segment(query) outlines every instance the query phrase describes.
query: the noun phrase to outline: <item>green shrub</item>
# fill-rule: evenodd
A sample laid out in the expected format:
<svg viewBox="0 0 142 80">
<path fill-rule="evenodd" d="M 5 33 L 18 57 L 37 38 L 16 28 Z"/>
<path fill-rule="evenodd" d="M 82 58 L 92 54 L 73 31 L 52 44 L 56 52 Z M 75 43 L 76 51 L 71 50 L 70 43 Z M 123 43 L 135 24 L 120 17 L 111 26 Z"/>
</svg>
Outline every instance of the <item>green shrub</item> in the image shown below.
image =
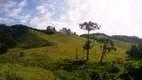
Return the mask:
<svg viewBox="0 0 142 80">
<path fill-rule="evenodd" d="M 17 76 L 15 72 L 11 73 L 13 72 L 6 72 L 6 80 L 22 80 L 22 78 L 18 76 Z"/>
<path fill-rule="evenodd" d="M 6 53 L 8 49 L 6 45 L 2 44 L 0 44 L 0 54 Z"/>
<path fill-rule="evenodd" d="M 129 50 L 128 49 L 126 53 L 127 53 L 129 58 L 133 59 L 137 59 L 135 60 L 140 59 L 142 58 L 142 44 L 137 44 L 139 45 L 136 44 L 131 45 L 131 47 Z"/>
</svg>

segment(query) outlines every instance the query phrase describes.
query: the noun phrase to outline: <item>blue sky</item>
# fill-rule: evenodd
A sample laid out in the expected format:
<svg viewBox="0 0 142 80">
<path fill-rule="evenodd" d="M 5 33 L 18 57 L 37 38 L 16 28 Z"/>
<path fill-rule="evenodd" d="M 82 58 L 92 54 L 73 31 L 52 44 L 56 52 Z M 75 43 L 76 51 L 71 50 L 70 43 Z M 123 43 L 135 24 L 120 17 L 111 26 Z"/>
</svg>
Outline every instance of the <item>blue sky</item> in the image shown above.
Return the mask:
<svg viewBox="0 0 142 80">
<path fill-rule="evenodd" d="M 32 22 L 35 21 L 31 19 L 38 19 L 42 16 L 44 17 L 46 14 L 46 17 L 50 17 L 50 19 L 57 21 L 58 21 L 61 15 L 65 14 L 65 10 L 67 8 L 67 4 L 66 0 L 54 0 L 54 3 L 53 0 L 0 0 L 0 16 L 1 14 L 0 18 L 0 22 L 3 23 L 10 24 L 8 25 L 15 24 L 25 24 L 33 27 L 37 27 L 37 25 L 32 24 Z M 47 24 L 46 26 L 50 25 L 51 24 Z M 30 22 L 31 20 L 31 23 L 28 23 Z M 64 9 L 62 9 L 63 7 Z"/>
<path fill-rule="evenodd" d="M 24 24 L 29 26 L 32 27 L 40 29 L 45 29 L 49 25 L 54 26 L 58 30 L 64 27 L 70 28 L 71 30 L 76 32 L 79 34 L 85 33 L 87 32 L 80 29 L 79 28 L 78 24 L 83 22 L 86 21 L 91 21 L 96 22 L 100 25 L 102 25 L 101 29 L 96 31 L 92 31 L 92 33 L 97 32 L 101 32 L 105 33 L 109 35 L 116 35 L 114 34 L 121 35 L 138 36 L 142 38 L 142 31 L 141 33 L 142 27 L 142 0 L 0 0 L 0 23 L 4 23 L 9 25 L 18 24 Z"/>
</svg>

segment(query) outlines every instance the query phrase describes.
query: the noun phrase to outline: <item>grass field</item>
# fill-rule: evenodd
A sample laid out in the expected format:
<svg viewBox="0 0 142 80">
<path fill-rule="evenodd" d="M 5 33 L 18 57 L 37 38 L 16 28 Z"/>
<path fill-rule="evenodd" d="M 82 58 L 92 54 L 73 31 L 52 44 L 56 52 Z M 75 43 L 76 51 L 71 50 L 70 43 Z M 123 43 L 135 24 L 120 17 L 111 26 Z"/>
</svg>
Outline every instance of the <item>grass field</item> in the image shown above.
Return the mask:
<svg viewBox="0 0 142 80">
<path fill-rule="evenodd" d="M 28 49 L 23 49 L 17 48 L 9 49 L 9 51 L 5 54 L 0 55 L 0 79 L 9 79 L 14 80 L 18 79 L 29 80 L 56 80 L 60 79 L 62 80 L 66 75 L 70 77 L 65 79 L 69 80 L 74 79 L 74 75 L 79 75 L 79 74 L 83 75 L 81 71 L 83 70 L 78 71 L 74 70 L 71 73 L 70 71 L 68 72 L 62 68 L 56 69 L 58 64 L 57 63 L 63 63 L 60 67 L 62 66 L 64 67 L 64 62 L 60 60 L 64 60 L 66 59 L 75 61 L 76 59 L 76 49 L 78 49 L 77 53 L 79 58 L 79 60 L 86 59 L 86 52 L 82 47 L 86 40 L 85 38 L 73 35 L 69 35 L 60 33 L 56 33 L 52 35 L 48 35 L 37 31 L 31 30 L 30 31 L 30 32 L 38 37 L 38 38 L 46 40 L 53 43 L 55 45 L 51 46 L 48 46 L 36 48 Z M 114 43 L 116 48 L 117 48 L 117 51 L 113 51 L 105 55 L 104 62 L 110 64 L 108 63 L 117 62 L 121 62 L 121 61 L 125 63 L 125 62 L 127 59 L 127 55 L 125 54 L 126 50 L 130 47 L 131 43 L 124 42 L 116 40 L 113 40 Z M 94 40 L 92 44 L 95 46 L 90 50 L 90 60 L 83 66 L 76 67 L 78 68 L 76 69 L 80 69 L 88 67 L 86 66 L 87 64 L 89 68 L 91 66 L 94 66 L 89 69 L 94 69 L 94 67 L 97 67 L 99 69 L 106 69 L 103 67 L 99 67 L 97 66 L 99 62 L 101 55 L 101 51 L 100 44 L 95 41 Z M 124 68 L 118 67 L 121 68 L 120 72 L 124 70 L 122 69 Z M 89 76 L 89 74 L 84 74 L 85 76 Z M 80 80 L 77 77 L 75 80 Z M 121 66 L 117 64 L 116 64 L 116 66 Z M 83 80 L 88 79 L 90 78 L 86 78 Z M 70 64 L 65 62 L 65 64 Z M 92 64 L 92 63 L 96 63 L 97 64 Z M 104 72 L 101 70 L 100 70 L 100 71 Z M 119 75 L 119 74 L 120 73 L 116 74 Z M 22 55 L 20 54 L 23 53 Z M 55 63 L 57 64 L 56 66 Z"/>
</svg>

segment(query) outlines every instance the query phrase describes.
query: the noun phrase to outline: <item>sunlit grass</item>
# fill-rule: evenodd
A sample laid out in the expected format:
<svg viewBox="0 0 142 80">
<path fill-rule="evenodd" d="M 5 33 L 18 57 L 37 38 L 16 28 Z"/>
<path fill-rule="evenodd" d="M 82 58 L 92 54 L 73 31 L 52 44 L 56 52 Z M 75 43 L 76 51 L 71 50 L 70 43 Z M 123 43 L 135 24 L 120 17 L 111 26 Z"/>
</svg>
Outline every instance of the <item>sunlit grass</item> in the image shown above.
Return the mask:
<svg viewBox="0 0 142 80">
<path fill-rule="evenodd" d="M 36 67 L 26 67 L 21 65 L 15 64 L 0 64 L 0 78 L 1 80 L 5 80 L 7 76 L 5 75 L 13 75 L 11 76 L 15 75 L 17 77 L 21 78 L 23 80 L 53 80 L 54 78 L 54 77 L 53 73 L 49 71 L 42 68 Z"/>
<path fill-rule="evenodd" d="M 30 31 L 37 36 L 37 37 L 48 41 L 54 43 L 54 45 L 52 46 L 38 47 L 40 48 L 24 49 L 17 48 L 9 49 L 9 50 L 6 54 L 0 55 L 0 73 L 4 74 L 2 78 L 5 78 L 5 76 L 4 72 L 8 70 L 13 70 L 9 72 L 16 72 L 16 75 L 24 79 L 25 80 L 34 80 L 32 79 L 41 80 L 53 80 L 54 78 L 54 76 L 52 72 L 47 69 L 49 68 L 43 69 L 47 66 L 51 64 L 48 63 L 64 59 L 69 59 L 76 60 L 76 49 L 77 49 L 78 60 L 85 59 L 86 59 L 86 50 L 83 50 L 82 45 L 83 47 L 83 45 L 87 39 L 85 38 L 73 35 L 69 35 L 61 33 L 56 33 L 52 35 L 48 35 L 43 33 L 32 30 Z M 125 55 L 126 50 L 130 47 L 131 44 L 129 43 L 113 40 L 116 48 L 117 48 L 117 51 L 113 51 L 109 53 L 106 53 L 105 57 L 104 58 L 104 62 L 111 62 L 119 60 L 125 61 L 127 57 L 126 53 Z M 101 44 L 95 41 L 92 41 L 93 46 L 91 50 L 90 49 L 89 59 L 90 57 L 89 62 L 92 62 L 99 63 L 101 56 L 101 52 L 102 50 L 100 46 L 101 46 Z M 19 56 L 22 51 L 23 55 L 24 56 Z"/>
</svg>

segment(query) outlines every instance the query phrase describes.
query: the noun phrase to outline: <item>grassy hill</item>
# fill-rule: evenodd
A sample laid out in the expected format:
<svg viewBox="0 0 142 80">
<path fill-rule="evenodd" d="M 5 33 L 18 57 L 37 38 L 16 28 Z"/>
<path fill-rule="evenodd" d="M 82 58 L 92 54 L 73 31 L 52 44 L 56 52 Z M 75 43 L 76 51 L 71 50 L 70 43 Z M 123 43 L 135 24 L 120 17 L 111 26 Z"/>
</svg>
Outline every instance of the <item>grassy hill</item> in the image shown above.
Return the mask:
<svg viewBox="0 0 142 80">
<path fill-rule="evenodd" d="M 50 45 L 54 45 L 52 43 L 47 40 L 42 39 L 38 37 L 38 36 L 34 34 L 32 30 L 34 29 L 27 27 L 29 26 L 21 25 L 22 24 L 18 25 L 9 26 L 1 24 L 0 27 L 0 43 L 5 45 L 9 48 L 15 47 L 19 47 L 25 49 L 33 48 Z"/>
<path fill-rule="evenodd" d="M 78 54 L 78 58 L 79 60 L 86 59 L 86 52 L 82 47 L 85 42 L 87 39 L 86 38 L 73 35 L 69 35 L 57 32 L 51 35 L 46 34 L 33 29 L 28 29 L 28 31 L 27 35 L 22 38 L 19 38 L 22 40 L 18 41 L 17 40 L 18 44 L 14 48 L 10 48 L 7 53 L 0 55 L 0 79 L 4 80 L 5 79 L 10 79 L 37 80 L 61 80 L 63 79 L 68 80 L 77 79 L 75 80 L 82 79 L 84 74 L 85 80 L 89 79 L 91 78 L 86 76 L 91 76 L 89 75 L 94 73 L 92 72 L 84 72 L 93 69 L 94 69 L 104 74 L 105 72 L 108 73 L 110 69 L 116 68 L 112 66 L 110 66 L 112 62 L 117 62 L 115 66 L 119 66 L 120 72 L 115 74 L 115 73 L 108 75 L 109 76 L 113 75 L 112 76 L 116 77 L 121 74 L 125 71 L 124 67 L 121 66 L 117 64 L 127 60 L 127 55 L 125 54 L 126 50 L 130 47 L 131 43 L 121 41 L 117 40 L 113 40 L 114 44 L 117 49 L 117 51 L 113 51 L 107 54 L 104 59 L 104 63 L 109 63 L 103 67 L 98 64 L 101 56 L 101 50 L 100 46 L 101 44 L 93 40 L 92 41 L 94 46 L 90 51 L 90 60 L 86 63 L 85 64 L 80 66 L 80 65 L 73 62 L 76 60 L 76 49 L 78 49 L 77 54 Z M 24 49 L 22 47 L 26 45 L 31 45 L 32 47 Z M 47 44 L 52 44 L 52 46 L 51 46 Z"/>
</svg>

